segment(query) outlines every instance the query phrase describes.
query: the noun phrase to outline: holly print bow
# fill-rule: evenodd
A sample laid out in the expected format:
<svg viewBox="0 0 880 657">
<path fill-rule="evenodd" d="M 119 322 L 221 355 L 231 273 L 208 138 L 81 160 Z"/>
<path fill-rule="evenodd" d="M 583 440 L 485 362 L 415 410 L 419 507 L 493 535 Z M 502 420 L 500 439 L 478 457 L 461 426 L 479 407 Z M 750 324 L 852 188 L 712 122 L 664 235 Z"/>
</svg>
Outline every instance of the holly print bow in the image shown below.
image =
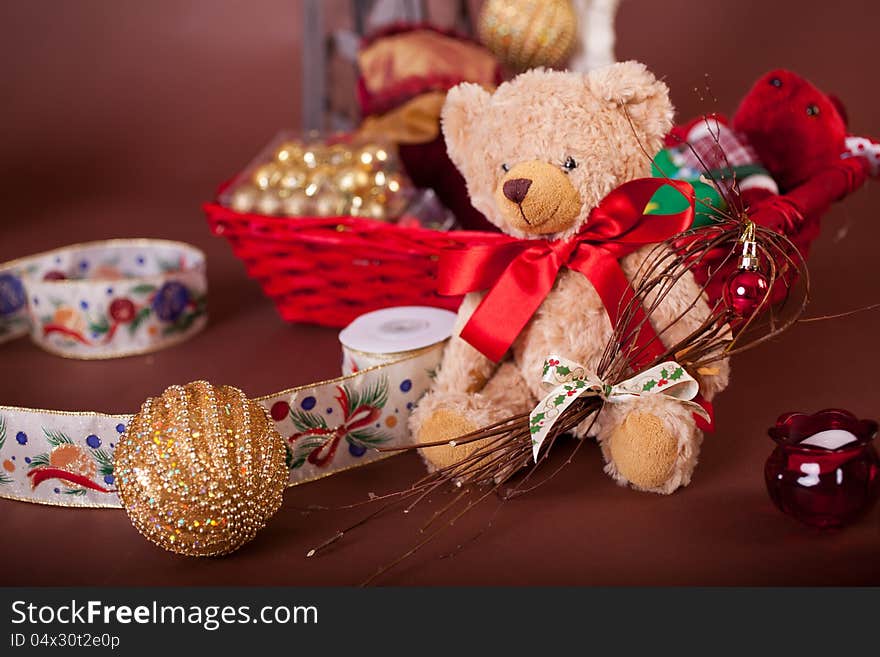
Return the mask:
<svg viewBox="0 0 880 657">
<path fill-rule="evenodd" d="M 709 417 L 704 408 L 695 402 L 689 401 L 696 397 L 699 391 L 699 384 L 679 365 L 673 361 L 663 362 L 618 384 L 610 385 L 578 363 L 552 354 L 544 362 L 542 381 L 549 392 L 530 413 L 530 430 L 532 437 L 533 458 L 537 461 L 540 449 L 555 423 L 574 401 L 584 395 L 598 396 L 611 404 L 647 395 L 664 394 L 683 403 L 708 421 Z"/>
</svg>

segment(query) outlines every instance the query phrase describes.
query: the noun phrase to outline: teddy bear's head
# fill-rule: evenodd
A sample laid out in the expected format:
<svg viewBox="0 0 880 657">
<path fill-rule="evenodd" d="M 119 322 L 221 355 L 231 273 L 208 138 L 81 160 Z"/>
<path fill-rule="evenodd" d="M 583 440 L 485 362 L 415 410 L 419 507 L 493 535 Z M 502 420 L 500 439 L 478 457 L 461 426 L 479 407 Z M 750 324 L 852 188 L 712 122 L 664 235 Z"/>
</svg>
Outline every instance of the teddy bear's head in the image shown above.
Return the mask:
<svg viewBox="0 0 880 657">
<path fill-rule="evenodd" d="M 651 175 L 649 154 L 657 153 L 672 123 L 673 110 L 666 85 L 655 78 L 642 63 L 629 61 L 583 73 L 534 69 L 500 85 L 492 94 L 477 84 L 463 83 L 449 91 L 442 113 L 442 125 L 449 155 L 466 180 L 473 205 L 504 232 L 520 237 L 565 238 L 579 231 L 594 207 L 614 188 L 632 179 Z"/>
</svg>

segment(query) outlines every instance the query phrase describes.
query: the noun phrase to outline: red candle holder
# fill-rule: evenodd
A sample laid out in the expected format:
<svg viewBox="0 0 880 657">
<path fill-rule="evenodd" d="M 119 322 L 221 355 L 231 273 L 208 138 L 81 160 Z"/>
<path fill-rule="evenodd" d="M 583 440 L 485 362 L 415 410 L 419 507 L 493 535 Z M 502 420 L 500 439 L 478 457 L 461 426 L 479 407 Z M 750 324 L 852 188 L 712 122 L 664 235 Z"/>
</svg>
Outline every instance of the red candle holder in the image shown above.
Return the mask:
<svg viewBox="0 0 880 657">
<path fill-rule="evenodd" d="M 872 443 L 878 432 L 877 421 L 861 420 L 847 411 L 839 409 L 827 409 L 814 414 L 790 413 L 781 416 L 768 432 L 777 445 L 765 464 L 765 480 L 770 497 L 780 510 L 810 526 L 821 528 L 841 527 L 856 520 L 870 509 L 880 493 L 880 461 Z M 835 448 L 803 443 L 819 434 L 831 430 L 840 430 L 851 433 L 855 440 Z"/>
</svg>

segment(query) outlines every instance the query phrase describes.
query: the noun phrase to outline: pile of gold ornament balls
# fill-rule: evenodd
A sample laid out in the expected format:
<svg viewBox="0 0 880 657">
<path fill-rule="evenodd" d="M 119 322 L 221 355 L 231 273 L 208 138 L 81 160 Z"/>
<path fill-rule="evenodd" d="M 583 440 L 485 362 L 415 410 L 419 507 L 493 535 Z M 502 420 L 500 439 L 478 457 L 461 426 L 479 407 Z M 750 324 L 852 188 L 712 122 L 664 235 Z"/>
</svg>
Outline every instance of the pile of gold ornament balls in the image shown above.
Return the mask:
<svg viewBox="0 0 880 657">
<path fill-rule="evenodd" d="M 394 219 L 403 212 L 412 185 L 400 170 L 393 148 L 375 143 L 347 144 L 286 140 L 275 149 L 272 159 L 256 166 L 234 186 L 228 198 L 228 206 L 238 212 L 251 212 L 269 216 L 306 217 L 354 216 L 386 221 Z"/>
</svg>

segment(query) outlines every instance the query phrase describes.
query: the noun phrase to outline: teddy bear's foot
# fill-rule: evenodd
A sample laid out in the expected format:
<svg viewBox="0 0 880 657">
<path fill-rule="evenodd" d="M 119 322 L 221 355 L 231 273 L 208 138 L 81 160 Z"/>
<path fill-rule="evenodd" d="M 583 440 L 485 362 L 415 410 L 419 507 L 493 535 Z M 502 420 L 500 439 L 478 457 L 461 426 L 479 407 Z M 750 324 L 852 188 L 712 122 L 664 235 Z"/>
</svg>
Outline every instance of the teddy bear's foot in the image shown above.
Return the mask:
<svg viewBox="0 0 880 657">
<path fill-rule="evenodd" d="M 466 458 L 482 446 L 483 441 L 474 441 L 457 445 L 453 439 L 467 434 L 478 429 L 478 425 L 463 414 L 450 408 L 440 408 L 425 419 L 416 438 L 417 443 L 432 443 L 444 441 L 443 445 L 419 450 L 429 469 L 433 470 L 446 468 Z"/>
<path fill-rule="evenodd" d="M 446 393 L 444 394 L 430 394 L 421 400 L 410 421 L 414 442 L 421 444 L 442 442 L 443 444 L 418 450 L 431 471 L 448 468 L 467 459 L 487 443 L 486 439 L 456 443 L 455 439 L 488 425 L 498 420 L 497 412 L 486 398 L 479 394 Z"/>
<path fill-rule="evenodd" d="M 696 464 L 702 433 L 697 429 L 689 409 L 677 402 L 667 399 L 656 398 L 651 400 L 642 399 L 630 404 L 628 410 L 605 407 L 602 412 L 608 411 L 617 416 L 617 422 L 605 425 L 611 430 L 601 437 L 602 450 L 606 460 L 606 472 L 621 484 L 629 484 L 639 490 L 667 494 L 689 483 Z"/>
<path fill-rule="evenodd" d="M 500 366 L 492 378 L 480 393 L 446 392 L 432 391 L 419 402 L 410 420 L 409 425 L 415 442 L 419 444 L 441 442 L 445 444 L 422 449 L 420 453 L 431 471 L 461 463 L 486 446 L 490 439 L 456 442 L 455 439 L 510 416 L 527 411 L 534 403 L 527 386 L 512 362 L 506 362 Z M 468 466 L 476 465 L 481 459 L 468 461 Z"/>
<path fill-rule="evenodd" d="M 650 413 L 633 413 L 614 431 L 608 440 L 608 450 L 617 473 L 621 477 L 641 489 L 649 490 L 661 487 L 671 476 L 678 454 L 678 440 L 664 426 L 660 419 Z"/>
</svg>

